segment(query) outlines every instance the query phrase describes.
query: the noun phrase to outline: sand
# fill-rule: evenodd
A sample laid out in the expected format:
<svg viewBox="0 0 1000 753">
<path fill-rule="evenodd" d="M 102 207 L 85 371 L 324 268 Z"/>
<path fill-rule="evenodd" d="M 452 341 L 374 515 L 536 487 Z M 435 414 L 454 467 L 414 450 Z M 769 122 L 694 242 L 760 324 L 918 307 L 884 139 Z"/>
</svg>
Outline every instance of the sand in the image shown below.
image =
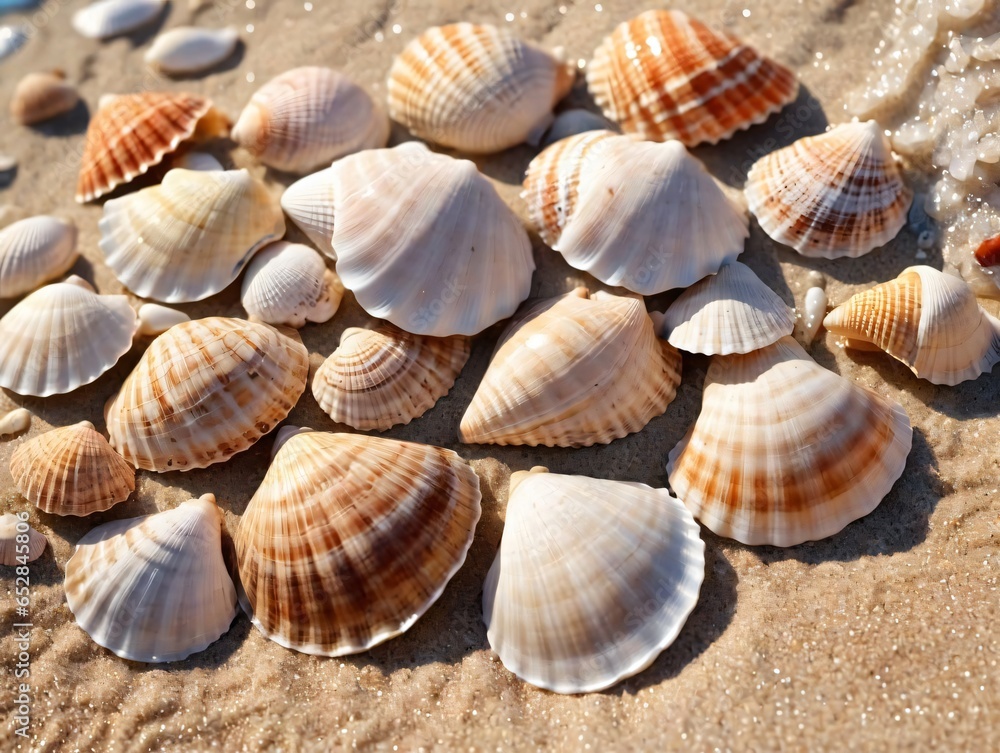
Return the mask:
<svg viewBox="0 0 1000 753">
<path fill-rule="evenodd" d="M 145 341 L 94 384 L 57 399 L 7 398 L 35 414 L 29 433 L 0 444 L 0 511 L 26 510 L 52 546 L 31 567 L 31 717 L 29 742 L 5 730 L 0 749 L 23 750 L 446 750 L 988 750 L 1000 748 L 997 509 L 1000 377 L 991 374 L 950 389 L 921 382 L 900 364 L 880 354 L 849 354 L 822 334 L 810 351 L 823 366 L 901 402 L 913 420 L 914 442 L 905 473 L 876 511 L 828 540 L 787 549 L 742 546 L 705 532 L 707 566 L 701 601 L 677 640 L 648 670 L 603 693 L 568 698 L 531 688 L 506 671 L 488 647 L 480 609 L 481 586 L 502 533 L 509 473 L 534 466 L 666 486 L 665 457 L 697 415 L 707 358 L 686 357 L 678 398 L 640 433 L 604 446 L 584 450 L 470 447 L 455 443 L 457 423 L 486 367 L 498 328 L 475 339 L 472 358 L 451 394 L 424 417 L 387 435 L 451 447 L 470 460 L 482 479 L 484 513 L 468 560 L 435 606 L 406 634 L 357 657 L 321 659 L 294 653 L 264 639 L 241 614 L 221 641 L 186 661 L 161 667 L 121 660 L 94 644 L 74 623 L 60 584 L 75 542 L 98 522 L 152 512 L 209 491 L 216 495 L 232 531 L 267 467 L 270 437 L 225 465 L 188 473 L 140 474 L 135 497 L 110 511 L 81 521 L 40 514 L 17 495 L 7 470 L 9 455 L 29 436 L 86 418 L 103 427 L 102 405 L 135 363 Z M 156 89 L 187 90 L 207 95 L 233 117 L 260 84 L 294 65 L 323 64 L 346 70 L 381 99 L 390 58 L 427 25 L 460 20 L 507 23 L 529 39 L 566 47 L 571 58 L 586 58 L 614 25 L 648 6 L 634 2 L 551 0 L 389 0 L 388 4 L 330 0 L 287 2 L 222 0 L 193 10 L 176 0 L 163 26 L 233 24 L 242 30 L 244 48 L 219 71 L 187 81 L 162 80 L 143 69 L 142 52 L 155 30 L 103 44 L 76 36 L 69 19 L 81 2 L 52 2 L 38 19 L 38 36 L 0 67 L 0 102 L 6 102 L 22 73 L 59 67 L 78 85 L 86 103 L 67 120 L 30 129 L 2 123 L 0 153 L 16 155 L 21 165 L 13 185 L 0 193 L 3 223 L 27 213 L 57 213 L 78 223 L 83 257 L 74 270 L 108 293 L 127 292 L 103 264 L 97 245 L 100 208 L 73 203 L 73 186 L 87 118 L 102 93 Z M 894 5 L 873 0 L 693 0 L 674 4 L 741 35 L 795 69 L 805 86 L 799 100 L 776 117 L 720 146 L 695 150 L 720 179 L 739 188 L 755 157 L 843 118 L 843 101 L 864 72 Z M 832 303 L 921 261 L 940 266 L 939 252 L 917 259 L 915 236 L 905 229 L 892 244 L 860 260 L 810 261 L 772 243 L 754 223 L 744 260 L 791 305 L 802 305 L 810 269 L 824 273 Z M 0 707 L 10 720 L 15 698 L 12 573 L 0 572 Z M 522 218 L 518 183 L 534 151 L 524 146 L 477 162 Z M 537 265 L 532 295 L 556 295 L 581 282 L 600 290 L 533 237 Z M 349 293 L 332 323 L 302 329 L 314 369 L 334 347 L 342 330 L 368 321 Z M 242 313 L 233 286 L 210 300 L 183 308 L 193 315 Z M 288 423 L 342 431 L 305 395 Z M 279 193 L 290 178 L 254 168 Z M 252 165 L 247 154 L 217 153 L 239 166 Z M 592 107 L 579 82 L 570 102 Z M 672 296 L 650 298 L 649 308 L 663 310 Z"/>
</svg>

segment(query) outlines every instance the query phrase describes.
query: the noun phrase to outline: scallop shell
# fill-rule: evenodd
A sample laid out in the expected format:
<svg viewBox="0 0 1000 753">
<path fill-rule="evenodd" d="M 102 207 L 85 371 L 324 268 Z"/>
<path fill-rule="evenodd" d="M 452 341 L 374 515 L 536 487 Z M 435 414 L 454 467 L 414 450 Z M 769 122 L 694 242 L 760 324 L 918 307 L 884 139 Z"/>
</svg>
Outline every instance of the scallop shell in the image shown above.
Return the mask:
<svg viewBox="0 0 1000 753">
<path fill-rule="evenodd" d="M 492 153 L 526 142 L 535 146 L 553 119 L 552 108 L 572 89 L 575 73 L 573 66 L 545 51 L 520 39 L 512 31 L 488 25 L 458 23 L 429 29 L 408 44 L 395 59 L 388 78 L 389 115 L 420 138 L 470 153 Z"/>
<path fill-rule="evenodd" d="M 366 92 L 345 75 L 328 68 L 310 66 L 290 70 L 271 80 L 253 95 L 232 130 L 232 138 L 266 165 L 279 170 L 301 174 L 349 154 L 386 146 L 390 131 L 388 117 L 372 100 Z"/>
<path fill-rule="evenodd" d="M 86 37 L 96 39 L 106 39 L 128 33 L 151 23 L 159 18 L 168 0 L 99 0 L 74 13 L 71 26 L 80 34 Z"/>
<path fill-rule="evenodd" d="M 10 513 L 4 513 L 0 518 L 0 565 L 9 566 L 23 565 L 39 558 L 45 549 L 47 544 L 47 538 L 31 527 L 17 515 Z M 27 541 L 17 542 L 17 535 L 27 535 Z"/>
<path fill-rule="evenodd" d="M 286 229 L 282 212 L 262 182 L 251 176 L 247 170 L 209 172 L 173 169 L 166 174 L 162 183 L 107 202 L 100 223 L 101 238 L 100 245 L 109 267 L 123 283 L 140 296 L 170 303 L 201 300 L 222 290 L 233 281 L 258 249 L 283 235 Z"/>
<path fill-rule="evenodd" d="M 483 588 L 483 612 L 490 644 L 507 668 L 530 684 L 564 694 L 600 691 L 647 668 L 674 640 L 697 603 L 705 569 L 704 547 L 697 525 L 685 507 L 665 490 L 638 484 L 548 473 L 543 467 L 512 474 L 503 539 Z"/>
<path fill-rule="evenodd" d="M 875 121 L 842 124 L 823 134 L 804 138 L 757 161 L 750 170 L 745 191 L 749 206 L 762 228 L 772 239 L 789 246 L 805 256 L 829 258 L 858 257 L 891 240 L 905 224 L 912 197 L 894 161 L 888 141 Z"/>
<path fill-rule="evenodd" d="M 86 516 L 107 509 L 127 499 L 135 487 L 135 470 L 112 449 L 108 442 L 88 420 L 77 424 L 52 430 L 27 441 L 16 449 L 10 459 L 10 473 L 21 495 L 45 512 L 58 515 Z"/>
<path fill-rule="evenodd" d="M 211 68 L 226 60 L 234 52 L 239 41 L 239 34 L 235 28 L 209 29 L 190 27 L 176 27 L 158 35 L 144 55 L 145 62 L 163 72 L 169 74 L 188 74 L 197 73 Z"/>
<path fill-rule="evenodd" d="M 308 374 L 308 354 L 295 331 L 230 318 L 213 317 L 177 324 L 153 341 L 123 385 L 104 408 L 111 445 L 136 467 L 155 471 L 188 470 L 222 462 L 253 445 L 287 416 L 304 390 Z"/>
<path fill-rule="evenodd" d="M 438 400 L 449 392 L 471 353 L 469 339 L 463 336 L 439 338 L 408 334 L 389 323 L 373 329 L 348 328 L 342 335 L 339 348 L 325 360 L 316 372 L 312 384 L 312 392 L 321 409 L 336 421 L 360 430 L 385 430 L 395 425 L 408 423 L 433 407 Z"/>
<path fill-rule="evenodd" d="M 573 266 L 610 285 L 623 286 L 638 293 L 649 295 L 692 284 L 741 254 L 749 227 L 747 215 L 730 201 L 700 163 L 677 141 L 661 144 L 638 141 L 606 131 L 594 131 L 561 140 L 538 155 L 529 165 L 522 193 L 531 221 L 544 240 Z"/>
<path fill-rule="evenodd" d="M 65 589 L 67 601 L 78 625 L 97 643 L 123 658 L 145 662 L 176 662 L 205 649 L 227 632 L 236 614 L 236 589 L 223 561 L 222 535 L 223 518 L 211 493 L 191 499 L 170 510 L 146 516 L 114 521 L 94 528 L 81 539 L 66 566 Z"/>
<path fill-rule="evenodd" d="M 261 632 L 280 645 L 309 654 L 332 656 L 361 652 L 406 631 L 435 602 L 464 561 L 481 513 L 479 481 L 472 468 L 451 450 L 370 436 L 306 432 L 295 434 L 280 447 L 241 521 L 235 539 L 242 588 L 241 605 Z"/>
<path fill-rule="evenodd" d="M 74 109 L 81 98 L 76 89 L 65 81 L 65 75 L 61 71 L 28 73 L 18 84 L 11 99 L 10 110 L 12 119 L 17 123 L 24 125 L 32 125 L 61 115 Z"/>
<path fill-rule="evenodd" d="M 4 345 L 0 357 L 0 386 L 21 395 L 45 396 L 67 393 L 92 382 L 112 367 L 131 348 L 132 338 L 138 326 L 136 314 L 124 295 L 98 295 L 88 283 L 74 276 L 64 282 L 47 285 L 24 298 L 0 320 L 0 340 Z"/>
<path fill-rule="evenodd" d="M 49 216 L 36 216 L 17 221 L 0 231 L 0 298 L 9 298 L 19 296 L 36 288 L 40 285 L 60 276 L 72 267 L 79 255 L 77 248 L 77 230 L 74 224 Z"/>
<path fill-rule="evenodd" d="M 242 284 L 241 301 L 251 320 L 302 328 L 307 321 L 320 323 L 328 321 L 334 314 L 339 306 L 344 290 L 337 275 L 328 269 L 321 255 L 308 246 L 279 241 L 267 246 L 251 260 Z"/>
<path fill-rule="evenodd" d="M 656 337 L 652 323 L 641 300 L 597 293 L 590 297 L 583 288 L 561 297 L 544 300 L 528 308 L 505 330 L 482 381 L 462 419 L 459 434 L 462 442 L 580 447 L 606 443 L 642 429 L 650 419 L 663 413 L 674 397 L 680 380 L 681 356 L 672 346 Z"/>
<path fill-rule="evenodd" d="M 669 454 L 667 467 L 671 488 L 701 522 L 718 535 L 752 545 L 767 544 L 785 547 L 834 535 L 851 522 L 873 512 L 903 472 L 913 436 L 909 420 L 901 405 L 817 365 L 794 340 L 787 336 L 776 343 L 746 355 L 716 356 L 706 375 L 701 412 L 695 424 Z"/>
<path fill-rule="evenodd" d="M 589 91 L 606 116 L 621 125 L 624 131 L 657 141 L 677 139 L 687 146 L 717 142 L 764 120 L 797 97 L 798 83 L 792 71 L 763 56 L 733 36 L 712 29 L 679 11 L 649 10 L 622 24 L 597 48 L 586 72 Z"/>
<path fill-rule="evenodd" d="M 713 355 L 728 355 L 736 353 L 747 353 L 769 345 L 792 333 L 795 323 L 794 312 L 746 266 L 737 261 L 720 268 L 718 274 L 706 278 L 682 293 L 666 311 L 662 336 L 668 335 L 669 344 L 683 351 Z"/>
<path fill-rule="evenodd" d="M 420 143 L 408 142 L 392 149 L 372 150 L 346 157 L 329 168 L 299 181 L 287 189 L 281 201 L 286 212 L 311 238 L 317 235 L 336 250 L 337 270 L 345 287 L 353 292 L 361 306 L 374 317 L 385 319 L 409 332 L 440 337 L 458 334 L 472 335 L 511 315 L 529 293 L 534 263 L 527 233 L 519 221 L 472 162 L 432 153 Z"/>
<path fill-rule="evenodd" d="M 981 308 L 973 291 L 965 281 L 927 266 L 908 267 L 895 279 L 855 295 L 826 316 L 823 323 L 830 333 L 859 341 L 872 343 L 909 367 L 915 375 L 937 384 L 954 385 L 977 377 L 991 370 L 1000 359 L 1000 321 Z"/>
</svg>

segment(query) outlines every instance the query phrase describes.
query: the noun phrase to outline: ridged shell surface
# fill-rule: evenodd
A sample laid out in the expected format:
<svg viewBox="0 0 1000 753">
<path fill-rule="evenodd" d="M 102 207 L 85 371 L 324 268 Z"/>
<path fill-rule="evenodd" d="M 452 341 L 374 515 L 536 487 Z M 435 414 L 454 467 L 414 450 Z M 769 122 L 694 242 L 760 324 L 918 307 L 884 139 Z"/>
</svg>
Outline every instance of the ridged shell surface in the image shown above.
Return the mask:
<svg viewBox="0 0 1000 753">
<path fill-rule="evenodd" d="M 11 117 L 16 122 L 23 125 L 32 125 L 63 114 L 73 109 L 78 104 L 80 97 L 76 89 L 65 81 L 65 74 L 58 72 L 36 72 L 27 74 L 18 84 L 11 99 L 10 108 Z"/>
<path fill-rule="evenodd" d="M 187 74 L 196 73 L 212 68 L 227 59 L 235 50 L 239 40 L 239 35 L 235 28 L 212 29 L 192 27 L 175 27 L 158 35 L 144 55 L 145 62 L 168 74 Z"/>
<path fill-rule="evenodd" d="M 294 330 L 278 330 L 268 325 L 217 316 L 178 324 L 155 339 L 118 392 L 104 408 L 111 445 L 136 467 L 155 471 L 188 470 L 222 462 L 253 445 L 286 417 L 304 390 L 308 374 L 308 354 Z"/>
<path fill-rule="evenodd" d="M 718 535 L 752 545 L 768 544 L 785 547 L 831 536 L 875 509 L 903 472 L 913 436 L 907 415 L 899 404 L 817 365 L 793 339 L 786 337 L 774 344 L 746 355 L 714 356 L 705 381 L 701 411 L 694 425 L 670 453 L 667 467 L 671 488 L 701 523 Z"/>
<path fill-rule="evenodd" d="M 913 193 L 904 183 L 885 136 L 876 121 L 842 124 L 823 134 L 803 138 L 758 160 L 750 170 L 745 191 L 749 206 L 762 228 L 772 239 L 789 246 L 805 256 L 829 258 L 858 257 L 891 240 L 905 224 Z"/>
<path fill-rule="evenodd" d="M 487 370 L 460 424 L 459 437 L 465 443 L 517 444 L 574 447 L 604 444 L 642 429 L 650 419 L 663 413 L 674 397 L 680 380 L 681 356 L 672 346 L 657 337 L 642 300 L 599 293 L 588 299 L 586 290 L 580 289 L 562 297 L 540 301 L 518 315 L 503 334 Z"/>
<path fill-rule="evenodd" d="M 25 534 L 18 532 L 18 525 L 23 522 L 13 513 L 4 513 L 0 518 L 0 565 L 7 566 L 14 566 L 23 564 L 21 558 L 26 555 L 25 562 L 32 562 L 42 555 L 47 545 L 47 538 L 28 525 L 26 534 L 28 538 L 27 542 L 17 542 L 17 536 Z"/>
<path fill-rule="evenodd" d="M 703 143 L 713 144 L 764 120 L 797 97 L 798 83 L 793 73 L 733 36 L 712 29 L 679 11 L 649 10 L 622 24 L 596 49 L 587 69 L 588 89 L 607 117 L 620 124 L 623 130 L 653 141 L 676 139 L 690 147 Z"/>
<path fill-rule="evenodd" d="M 448 582 L 463 564 L 481 513 L 479 480 L 470 466 L 451 450 L 369 436 L 307 432 L 294 435 L 281 446 L 241 521 L 235 540 L 242 584 L 241 605 L 264 635 L 283 646 L 314 655 L 335 656 L 360 652 L 404 632 L 438 599 Z"/>
<path fill-rule="evenodd" d="M 74 224 L 54 217 L 42 215 L 23 219 L 12 224 L 0 231 L 0 298 L 9 298 L 19 296 L 63 274 L 72 267 L 79 255 L 77 249 L 77 230 Z"/>
<path fill-rule="evenodd" d="M 241 301 L 251 320 L 302 328 L 307 321 L 320 323 L 328 321 L 335 313 L 341 301 L 344 289 L 335 273 L 326 268 L 326 263 L 318 252 L 305 245 L 279 241 L 267 246 L 254 256 L 248 265 L 241 289 Z"/>
<path fill-rule="evenodd" d="M 510 671 L 535 686 L 566 694 L 600 691 L 649 667 L 660 653 L 674 641 L 697 602 L 705 570 L 704 547 L 698 528 L 689 511 L 666 491 L 641 484 L 546 473 L 537 469 L 512 474 L 503 538 L 483 588 L 483 611 L 490 645 Z"/>
<path fill-rule="evenodd" d="M 405 424 L 422 415 L 450 390 L 470 354 L 469 338 L 462 336 L 439 338 L 409 334 L 390 324 L 385 324 L 374 329 L 346 329 L 339 346 L 316 371 L 312 384 L 312 392 L 318 404 L 334 420 L 360 430 L 385 430 L 395 425 Z"/>
<path fill-rule="evenodd" d="M 80 34 L 86 37 L 96 39 L 106 39 L 128 33 L 151 23 L 158 18 L 167 4 L 167 0 L 100 0 L 73 13 L 72 26 Z"/>
<path fill-rule="evenodd" d="M 227 632 L 237 612 L 235 587 L 223 559 L 221 532 L 223 520 L 213 495 L 207 494 L 160 513 L 106 523 L 90 531 L 79 542 L 66 567 L 65 589 L 67 602 L 78 624 L 95 642 L 122 658 L 144 662 L 176 662 L 203 650 Z"/>
<path fill-rule="evenodd" d="M 388 80 L 389 111 L 392 118 L 405 126 L 419 138 L 470 153 L 492 153 L 526 142 L 537 145 L 546 128 L 552 123 L 552 108 L 572 87 L 575 72 L 571 66 L 545 51 L 518 38 L 512 31 L 488 25 L 458 23 L 429 29 L 407 45 L 394 61 Z"/>
</svg>

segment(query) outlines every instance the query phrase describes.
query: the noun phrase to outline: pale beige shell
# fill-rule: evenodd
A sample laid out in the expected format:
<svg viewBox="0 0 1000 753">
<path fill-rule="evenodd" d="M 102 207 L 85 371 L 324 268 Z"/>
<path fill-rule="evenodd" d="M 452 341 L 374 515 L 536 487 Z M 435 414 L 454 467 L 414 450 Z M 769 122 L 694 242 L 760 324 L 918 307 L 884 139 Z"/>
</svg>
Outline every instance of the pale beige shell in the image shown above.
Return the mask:
<svg viewBox="0 0 1000 753">
<path fill-rule="evenodd" d="M 235 539 L 242 588 L 241 605 L 261 632 L 280 645 L 309 654 L 332 656 L 361 652 L 405 631 L 435 602 L 464 561 L 481 513 L 479 480 L 470 466 L 451 450 L 370 436 L 308 432 L 295 433 L 280 447 L 241 521 Z"/>
<path fill-rule="evenodd" d="M 17 84 L 10 105 L 11 118 L 17 123 L 24 125 L 32 125 L 61 115 L 75 108 L 81 98 L 76 89 L 65 81 L 65 74 L 60 71 L 29 73 Z"/>
<path fill-rule="evenodd" d="M 308 322 L 322 323 L 331 319 L 339 307 L 344 291 L 343 286 L 336 274 L 327 268 L 322 256 L 310 247 L 300 244 L 278 241 L 267 246 L 254 256 L 247 268 L 241 288 L 241 301 L 251 320 L 300 328 Z"/>
<path fill-rule="evenodd" d="M 334 420 L 360 430 L 385 430 L 395 425 L 405 424 L 422 415 L 450 390 L 470 354 L 469 338 L 462 336 L 439 338 L 409 334 L 390 324 L 385 324 L 373 329 L 348 328 L 342 335 L 339 348 L 328 357 L 316 372 L 312 384 L 312 392 L 318 404 Z"/>
<path fill-rule="evenodd" d="M 5 513 L 0 518 L 0 565 L 9 566 L 23 565 L 37 559 L 45 550 L 47 543 L 46 537 L 38 532 L 18 516 L 12 513 Z M 22 537 L 21 541 L 16 540 L 18 536 Z"/>
<path fill-rule="evenodd" d="M 122 386 L 104 408 L 111 445 L 136 467 L 155 471 L 188 470 L 222 462 L 253 445 L 287 416 L 304 390 L 308 374 L 308 354 L 296 332 L 236 319 L 213 317 L 178 324 L 154 340 Z"/>
<path fill-rule="evenodd" d="M 874 511 L 903 472 L 913 436 L 909 420 L 901 405 L 817 365 L 790 336 L 750 354 L 714 357 L 705 380 L 701 411 L 694 425 L 670 452 L 667 467 L 671 488 L 701 523 L 718 535 L 752 545 L 767 544 L 785 547 L 834 535 L 850 523 Z"/>
<path fill-rule="evenodd" d="M 537 145 L 553 118 L 551 109 L 571 90 L 575 74 L 573 66 L 545 51 L 520 39 L 509 29 L 486 25 L 459 23 L 429 29 L 411 42 L 395 59 L 388 78 L 388 98 L 390 116 L 422 139 L 471 153 L 497 152 L 524 142 Z"/>
<path fill-rule="evenodd" d="M 908 267 L 895 279 L 853 296 L 826 316 L 823 323 L 830 333 L 857 341 L 872 343 L 909 367 L 915 375 L 937 384 L 954 385 L 989 372 L 1000 359 L 1000 322 L 980 307 L 973 291 L 965 281 L 927 266 Z"/>
<path fill-rule="evenodd" d="M 107 509 L 127 499 L 135 487 L 135 471 L 109 444 L 88 420 L 74 425 L 55 429 L 27 441 L 16 449 L 10 460 L 10 473 L 21 495 L 45 512 L 58 515 L 84 516 Z"/>
<path fill-rule="evenodd" d="M 167 0 L 97 0 L 74 13 L 71 22 L 74 29 L 83 36 L 95 39 L 106 39 L 127 33 L 152 23 L 160 16 L 167 5 Z"/>
<path fill-rule="evenodd" d="M 891 240 L 905 224 L 913 193 L 904 183 L 884 133 L 875 121 L 842 124 L 821 135 L 805 137 L 758 160 L 750 170 L 745 191 L 749 207 L 763 229 L 772 239 L 789 246 L 805 256 L 829 258 L 861 256 Z"/>
<path fill-rule="evenodd" d="M 0 437 L 17 434 L 25 431 L 29 429 L 31 424 L 32 415 L 28 409 L 24 408 L 17 408 L 4 412 L 0 417 Z"/>
<path fill-rule="evenodd" d="M 191 27 L 174 27 L 158 35 L 153 41 L 144 56 L 144 62 L 167 74 L 190 74 L 202 72 L 221 63 L 232 55 L 239 43 L 239 32 L 233 27 L 214 29 Z"/>
<path fill-rule="evenodd" d="M 226 568 L 222 547 L 223 518 L 211 493 L 191 499 L 170 510 L 146 516 L 114 521 L 94 528 L 81 539 L 66 566 L 65 589 L 67 602 L 78 624 L 97 643 L 123 658 L 145 662 L 176 662 L 207 648 L 227 631 L 237 613 L 235 586 Z"/>
<path fill-rule="evenodd" d="M 60 276 L 72 267 L 79 255 L 77 248 L 77 229 L 74 224 L 54 217 L 44 215 L 27 218 L 13 223 L 0 231 L 0 298 L 16 297 L 30 291 L 42 284 Z"/>
<path fill-rule="evenodd" d="M 604 444 L 642 429 L 651 418 L 662 414 L 675 395 L 680 380 L 681 356 L 668 342 L 658 339 L 642 300 L 596 292 L 592 297 L 582 288 L 564 296 L 542 301 L 524 310 L 505 330 L 481 383 L 460 423 L 459 438 L 466 443 L 516 444 L 577 447 Z"/>
</svg>

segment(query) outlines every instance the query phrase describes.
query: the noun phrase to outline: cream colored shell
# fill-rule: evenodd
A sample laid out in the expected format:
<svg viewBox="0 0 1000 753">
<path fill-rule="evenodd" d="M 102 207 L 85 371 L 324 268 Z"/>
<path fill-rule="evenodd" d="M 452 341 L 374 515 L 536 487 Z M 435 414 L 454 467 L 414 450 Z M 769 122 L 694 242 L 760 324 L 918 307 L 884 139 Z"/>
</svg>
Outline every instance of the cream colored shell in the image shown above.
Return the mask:
<svg viewBox="0 0 1000 753">
<path fill-rule="evenodd" d="M 344 289 L 337 275 L 326 267 L 324 260 L 316 250 L 302 244 L 279 241 L 267 246 L 257 253 L 248 265 L 241 289 L 241 301 L 251 320 L 302 328 L 307 321 L 321 323 L 329 320 L 339 307 Z"/>
<path fill-rule="evenodd" d="M 65 74 L 60 71 L 29 73 L 20 80 L 11 99 L 10 108 L 11 117 L 16 122 L 23 125 L 32 125 L 61 115 L 74 109 L 81 99 L 76 89 L 65 81 Z"/>
<path fill-rule="evenodd" d="M 209 69 L 223 62 L 234 52 L 239 41 L 238 31 L 233 27 L 214 29 L 191 27 L 174 27 L 158 35 L 147 50 L 143 61 L 166 74 L 193 74 Z"/>
<path fill-rule="evenodd" d="M 151 23 L 159 17 L 167 4 L 167 0 L 99 0 L 75 12 L 72 18 L 72 26 L 82 36 L 95 39 L 106 39 L 128 33 Z"/>
<path fill-rule="evenodd" d="M 39 558 L 45 550 L 47 543 L 46 537 L 35 530 L 13 513 L 4 513 L 0 518 L 0 565 L 7 566 L 23 565 Z M 21 541 L 16 540 L 18 536 L 22 537 Z"/>
<path fill-rule="evenodd" d="M 79 255 L 77 248 L 77 230 L 75 224 L 50 216 L 34 216 L 15 222 L 0 231 L 0 298 L 8 298 L 22 295 L 63 274 L 72 267 Z"/>
</svg>

